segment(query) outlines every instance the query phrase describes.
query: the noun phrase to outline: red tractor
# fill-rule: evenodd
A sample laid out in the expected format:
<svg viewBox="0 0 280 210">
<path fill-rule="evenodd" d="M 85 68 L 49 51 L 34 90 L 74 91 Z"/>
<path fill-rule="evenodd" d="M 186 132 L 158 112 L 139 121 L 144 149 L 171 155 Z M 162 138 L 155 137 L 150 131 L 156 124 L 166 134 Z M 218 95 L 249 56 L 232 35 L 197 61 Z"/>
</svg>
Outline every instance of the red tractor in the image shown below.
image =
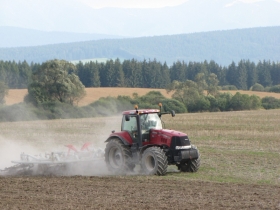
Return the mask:
<svg viewBox="0 0 280 210">
<path fill-rule="evenodd" d="M 190 141 L 187 134 L 177 131 L 167 129 L 163 129 L 162 125 L 161 116 L 164 114 L 171 114 L 173 118 L 175 115 L 175 111 L 168 112 L 161 112 L 161 105 L 159 103 L 160 109 L 138 109 L 137 105 L 134 110 L 124 111 L 123 116 L 121 130 L 120 132 L 113 131 L 105 142 L 107 142 L 105 153 L 105 160 L 109 171 L 110 171 L 116 174 L 123 174 L 130 171 L 133 171 L 136 164 L 140 164 L 143 173 L 149 175 L 166 175 L 168 165 L 176 165 L 181 172 L 195 172 L 199 169 L 200 163 L 200 155 L 198 150 Z"/>
</svg>

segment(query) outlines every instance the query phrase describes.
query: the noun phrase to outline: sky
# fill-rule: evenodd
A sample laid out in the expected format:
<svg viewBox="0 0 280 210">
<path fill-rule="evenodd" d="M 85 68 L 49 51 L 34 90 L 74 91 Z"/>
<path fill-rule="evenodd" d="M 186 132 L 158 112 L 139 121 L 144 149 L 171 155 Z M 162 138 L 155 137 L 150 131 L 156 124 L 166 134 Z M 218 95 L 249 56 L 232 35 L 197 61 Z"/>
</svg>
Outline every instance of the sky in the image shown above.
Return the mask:
<svg viewBox="0 0 280 210">
<path fill-rule="evenodd" d="M 189 0 L 101 0 L 103 1 L 97 0 L 79 0 L 82 2 L 94 8 L 112 7 L 129 8 L 158 8 L 163 7 L 180 5 L 181 4 L 188 1 Z"/>
<path fill-rule="evenodd" d="M 176 6 L 188 1 L 189 0 L 101 0 L 103 1 L 97 0 L 78 0 L 92 7 L 93 8 L 114 7 L 125 8 L 157 8 L 171 6 Z M 233 1 L 229 5 L 239 2 L 248 3 L 252 3 L 261 1 L 265 1 L 263 0 L 231 0 Z M 280 0 L 276 0 L 276 1 L 280 1 Z"/>
</svg>

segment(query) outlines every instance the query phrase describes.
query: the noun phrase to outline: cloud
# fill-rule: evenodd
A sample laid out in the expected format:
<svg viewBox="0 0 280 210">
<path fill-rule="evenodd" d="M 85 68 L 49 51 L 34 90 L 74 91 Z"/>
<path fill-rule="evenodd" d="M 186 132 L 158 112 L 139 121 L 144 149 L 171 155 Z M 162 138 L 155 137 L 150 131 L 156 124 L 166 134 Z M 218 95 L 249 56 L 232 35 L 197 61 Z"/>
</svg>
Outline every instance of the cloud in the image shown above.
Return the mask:
<svg viewBox="0 0 280 210">
<path fill-rule="evenodd" d="M 94 8 L 112 7 L 127 8 L 157 8 L 171 6 L 176 6 L 188 1 L 189 0 L 152 0 L 154 1 L 148 0 L 140 0 L 142 1 L 136 0 L 101 0 L 103 1 L 97 0 L 78 0 L 85 4 Z"/>
</svg>

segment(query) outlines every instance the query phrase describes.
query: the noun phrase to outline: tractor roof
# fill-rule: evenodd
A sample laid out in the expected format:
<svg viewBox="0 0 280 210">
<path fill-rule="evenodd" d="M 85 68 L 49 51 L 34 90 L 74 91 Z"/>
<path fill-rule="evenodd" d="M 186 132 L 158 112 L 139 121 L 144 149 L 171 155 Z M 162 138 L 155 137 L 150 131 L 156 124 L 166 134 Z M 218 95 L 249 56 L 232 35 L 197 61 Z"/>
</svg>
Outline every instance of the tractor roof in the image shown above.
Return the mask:
<svg viewBox="0 0 280 210">
<path fill-rule="evenodd" d="M 157 109 L 139 109 L 138 112 L 140 114 L 145 114 L 154 113 L 158 113 L 161 111 Z M 132 115 L 136 114 L 136 110 L 127 110 L 129 111 L 125 111 L 124 110 L 123 115 Z"/>
</svg>

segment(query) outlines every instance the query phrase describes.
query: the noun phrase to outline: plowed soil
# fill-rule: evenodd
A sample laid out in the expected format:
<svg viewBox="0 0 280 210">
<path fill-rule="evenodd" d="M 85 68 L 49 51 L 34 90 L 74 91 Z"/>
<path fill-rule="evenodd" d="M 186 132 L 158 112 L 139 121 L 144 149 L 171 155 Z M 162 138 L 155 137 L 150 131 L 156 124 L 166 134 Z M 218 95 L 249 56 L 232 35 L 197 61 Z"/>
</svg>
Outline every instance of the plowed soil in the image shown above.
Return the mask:
<svg viewBox="0 0 280 210">
<path fill-rule="evenodd" d="M 219 183 L 185 180 L 170 180 L 165 178 L 152 176 L 100 177 L 85 177 L 78 176 L 74 177 L 0 177 L 0 209 L 280 209 L 280 186 L 260 185 L 234 184 Z"/>
</svg>

